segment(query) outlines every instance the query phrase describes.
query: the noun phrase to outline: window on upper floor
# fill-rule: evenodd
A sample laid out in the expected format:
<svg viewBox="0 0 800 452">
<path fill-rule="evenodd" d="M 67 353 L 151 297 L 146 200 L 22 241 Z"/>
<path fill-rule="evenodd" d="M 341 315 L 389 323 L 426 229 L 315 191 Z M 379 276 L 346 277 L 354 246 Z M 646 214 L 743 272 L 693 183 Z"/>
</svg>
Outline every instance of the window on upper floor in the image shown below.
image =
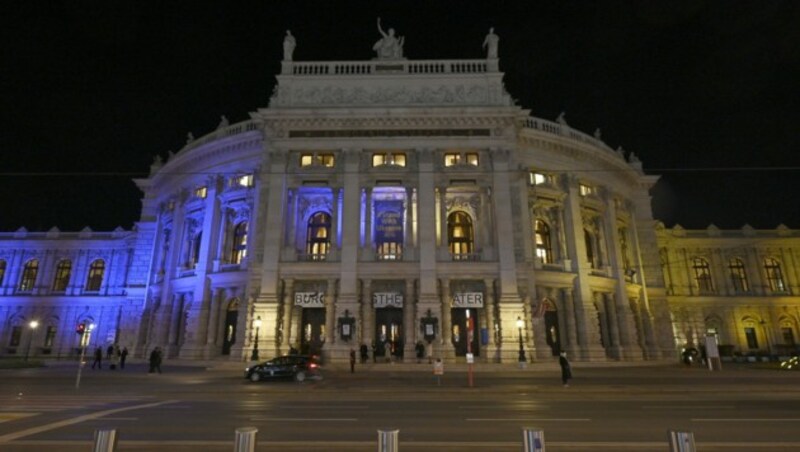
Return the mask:
<svg viewBox="0 0 800 452">
<path fill-rule="evenodd" d="M 200 231 L 190 240 L 189 251 L 190 251 L 189 262 L 189 268 L 195 268 L 199 262 L 200 254 L 202 239 L 202 231 Z"/>
<path fill-rule="evenodd" d="M 236 187 L 252 187 L 254 184 L 254 178 L 252 174 L 247 174 L 245 175 L 237 176 L 231 179 L 231 186 Z"/>
<path fill-rule="evenodd" d="M 474 251 L 474 235 L 472 219 L 466 212 L 461 211 L 457 211 L 450 214 L 447 219 L 448 240 L 450 252 L 454 260 L 468 260 Z"/>
<path fill-rule="evenodd" d="M 375 153 L 372 157 L 372 166 L 375 167 L 385 165 L 390 165 L 402 167 L 406 166 L 406 153 Z"/>
<path fill-rule="evenodd" d="M 300 166 L 305 167 L 314 165 L 328 167 L 334 167 L 335 161 L 334 154 L 330 153 L 303 153 L 300 157 Z"/>
<path fill-rule="evenodd" d="M 68 286 L 70 280 L 72 264 L 70 260 L 65 259 L 58 262 L 52 288 L 53 292 L 65 292 Z"/>
<path fill-rule="evenodd" d="M 553 184 L 553 175 L 536 172 L 529 172 L 529 185 L 538 185 Z"/>
<path fill-rule="evenodd" d="M 444 155 L 444 166 L 449 167 L 458 165 L 463 164 L 474 166 L 479 166 L 479 153 L 475 152 L 468 152 L 464 153 L 460 152 L 446 152 Z"/>
<path fill-rule="evenodd" d="M 711 273 L 709 264 L 707 260 L 702 258 L 697 257 L 692 260 L 692 267 L 696 285 L 700 293 L 713 293 L 714 291 Z"/>
<path fill-rule="evenodd" d="M 25 263 L 19 285 L 18 290 L 22 292 L 27 292 L 33 290 L 36 280 L 38 272 L 39 267 L 39 263 L 38 259 L 32 259 Z"/>
<path fill-rule="evenodd" d="M 477 153 L 466 153 L 466 157 L 465 161 L 466 165 L 479 166 L 479 154 Z"/>
<path fill-rule="evenodd" d="M 6 268 L 6 261 L 0 259 L 0 286 L 1 288 L 4 280 L 4 279 Z"/>
<path fill-rule="evenodd" d="M 85 288 L 86 291 L 93 292 L 99 291 L 102 285 L 105 269 L 105 264 L 104 260 L 100 259 L 96 259 L 90 264 L 89 271 Z"/>
<path fill-rule="evenodd" d="M 537 256 L 543 264 L 549 264 L 553 262 L 553 255 L 551 241 L 551 234 L 549 225 L 543 221 L 539 220 L 535 220 L 535 236 L 536 254 Z"/>
<path fill-rule="evenodd" d="M 194 196 L 201 199 L 205 199 L 207 196 L 207 187 L 205 186 L 201 186 L 203 187 L 199 187 L 194 190 Z"/>
<path fill-rule="evenodd" d="M 772 258 L 764 258 L 764 267 L 768 286 L 771 292 L 785 292 L 786 290 L 780 263 L 776 260 Z"/>
<path fill-rule="evenodd" d="M 455 166 L 456 165 L 460 164 L 461 160 L 461 155 L 458 153 L 445 153 L 444 156 L 444 163 L 445 167 Z"/>
<path fill-rule="evenodd" d="M 588 263 L 591 268 L 599 268 L 599 263 L 597 260 L 597 254 L 596 250 L 597 244 L 595 236 L 592 232 L 587 229 L 584 229 L 584 236 L 586 252 L 586 258 Z"/>
<path fill-rule="evenodd" d="M 729 273 L 734 291 L 738 293 L 746 293 L 750 291 L 744 263 L 740 258 L 733 258 L 729 260 Z"/>
<path fill-rule="evenodd" d="M 330 249 L 331 216 L 325 212 L 317 212 L 309 218 L 307 225 L 306 246 L 306 253 L 309 258 L 313 260 L 324 260 Z"/>
<path fill-rule="evenodd" d="M 236 224 L 233 230 L 230 253 L 230 263 L 235 264 L 240 264 L 246 256 L 248 228 L 248 222 L 245 220 Z"/>
<path fill-rule="evenodd" d="M 590 196 L 595 194 L 595 187 L 586 184 L 580 183 L 579 186 L 579 192 L 581 196 Z"/>
</svg>

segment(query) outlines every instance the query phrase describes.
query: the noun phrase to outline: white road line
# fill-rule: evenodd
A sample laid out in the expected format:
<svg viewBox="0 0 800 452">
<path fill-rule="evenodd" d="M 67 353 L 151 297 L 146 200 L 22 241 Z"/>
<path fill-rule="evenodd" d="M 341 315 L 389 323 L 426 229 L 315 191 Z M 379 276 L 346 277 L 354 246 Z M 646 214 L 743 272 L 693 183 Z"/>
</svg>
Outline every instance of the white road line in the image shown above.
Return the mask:
<svg viewBox="0 0 800 452">
<path fill-rule="evenodd" d="M 752 418 L 748 419 L 734 418 L 692 418 L 691 421 L 696 422 L 800 422 L 800 418 Z"/>
<path fill-rule="evenodd" d="M 707 409 L 735 409 L 735 406 L 721 405 L 715 406 L 711 405 L 697 406 L 691 406 L 688 405 L 684 406 L 642 406 L 641 409 L 662 409 L 666 410 L 671 409 L 681 410 L 685 410 L 692 409 L 690 410 Z"/>
<path fill-rule="evenodd" d="M 468 418 L 464 421 L 473 422 L 589 422 L 592 420 L 588 418 L 518 418 Z"/>
<path fill-rule="evenodd" d="M 317 422 L 355 422 L 359 420 L 355 418 L 273 418 L 259 417 L 255 417 L 250 420 L 257 421 L 263 421 L 286 422 L 310 422 L 308 421 Z"/>
<path fill-rule="evenodd" d="M 105 417 L 96 419 L 94 420 L 98 421 L 102 421 L 100 422 L 109 421 L 136 421 L 140 418 L 136 417 Z"/>
<path fill-rule="evenodd" d="M 24 437 L 63 427 L 121 412 L 153 407 L 178 402 L 175 400 L 169 400 L 167 401 L 145 404 L 113 409 L 90 414 L 31 428 L 8 434 L 0 436 L 0 443 L 9 442 Z"/>
</svg>

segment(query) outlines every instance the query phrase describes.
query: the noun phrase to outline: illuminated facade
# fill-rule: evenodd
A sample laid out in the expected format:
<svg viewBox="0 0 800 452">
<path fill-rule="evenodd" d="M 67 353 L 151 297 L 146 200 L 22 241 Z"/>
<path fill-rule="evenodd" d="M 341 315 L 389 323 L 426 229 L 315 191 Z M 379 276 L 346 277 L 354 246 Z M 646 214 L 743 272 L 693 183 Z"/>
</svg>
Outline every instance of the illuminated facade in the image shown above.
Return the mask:
<svg viewBox="0 0 800 452">
<path fill-rule="evenodd" d="M 637 360 L 673 357 L 677 348 L 713 329 L 729 344 L 746 350 L 754 333 L 766 344 L 797 337 L 799 245 L 793 231 L 782 229 L 762 245 L 754 245 L 750 237 L 667 231 L 652 219 L 649 191 L 658 177 L 645 175 L 637 158 L 570 127 L 562 116 L 554 122 L 534 117 L 515 104 L 505 90 L 495 50 L 486 59 L 419 61 L 396 58 L 349 62 L 294 62 L 292 39 L 268 107 L 252 112 L 250 120 L 230 125 L 224 120 L 216 130 L 189 143 L 165 162 L 157 158 L 148 177 L 134 181 L 144 194 L 141 218 L 132 231 L 61 233 L 16 232 L 0 234 L 0 353 L 19 354 L 32 345 L 32 354 L 71 355 L 80 344 L 74 328 L 79 323 L 94 324 L 92 344 L 120 343 L 141 357 L 157 345 L 171 357 L 249 359 L 257 338 L 263 357 L 285 352 L 292 346 L 334 360 L 346 360 L 350 349 L 365 344 L 382 359 L 411 359 L 419 342 L 425 344 L 427 353 L 454 362 L 471 353 L 477 362 L 516 362 L 521 354 L 532 362 L 549 359 L 564 349 L 576 360 Z M 761 290 L 776 283 L 774 267 L 748 279 L 747 298 L 734 290 L 742 281 L 725 277 L 726 262 L 738 255 L 750 273 L 766 255 L 776 260 L 784 277 L 778 292 Z M 705 258 L 707 275 L 690 279 L 687 261 Z M 33 318 L 40 321 L 36 331 L 26 326 Z"/>
</svg>

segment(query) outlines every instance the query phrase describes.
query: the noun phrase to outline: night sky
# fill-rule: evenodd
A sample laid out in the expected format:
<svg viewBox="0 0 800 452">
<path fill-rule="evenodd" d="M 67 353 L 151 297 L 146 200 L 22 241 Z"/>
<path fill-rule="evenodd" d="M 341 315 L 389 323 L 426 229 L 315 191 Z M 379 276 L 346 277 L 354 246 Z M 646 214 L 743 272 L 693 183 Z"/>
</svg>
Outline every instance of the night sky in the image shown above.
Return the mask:
<svg viewBox="0 0 800 452">
<path fill-rule="evenodd" d="M 433 1 L 305 2 L 288 0 L 255 2 L 108 2 L 57 1 L 8 3 L 0 16 L 0 116 L 0 231 L 59 229 L 64 230 L 130 228 L 138 218 L 141 196 L 131 179 L 146 176 L 154 156 L 181 149 L 190 130 L 197 138 L 215 129 L 223 113 L 233 122 L 248 119 L 248 112 L 267 106 L 279 67 L 286 28 L 297 37 L 296 61 L 372 59 L 371 45 L 380 38 L 375 23 L 376 17 L 405 37 L 405 55 L 410 59 L 465 59 L 485 57 L 481 45 L 490 25 L 500 37 L 500 64 L 509 93 L 535 116 L 552 120 L 563 110 L 569 125 L 590 134 L 599 126 L 605 143 L 637 153 L 647 173 L 662 175 L 654 193 L 654 215 L 669 226 L 739 228 L 747 223 L 757 228 L 800 227 L 800 210 L 796 200 L 800 187 L 800 1 L 529 1 L 511 2 Z"/>
</svg>

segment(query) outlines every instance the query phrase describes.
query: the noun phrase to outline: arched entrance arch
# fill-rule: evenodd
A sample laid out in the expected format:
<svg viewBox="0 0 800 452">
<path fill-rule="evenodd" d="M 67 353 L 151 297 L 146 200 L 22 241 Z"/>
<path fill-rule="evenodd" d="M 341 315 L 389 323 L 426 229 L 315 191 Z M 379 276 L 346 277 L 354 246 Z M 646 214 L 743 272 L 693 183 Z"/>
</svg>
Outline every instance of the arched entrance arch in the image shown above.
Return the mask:
<svg viewBox="0 0 800 452">
<path fill-rule="evenodd" d="M 558 356 L 561 351 L 561 345 L 559 325 L 558 312 L 555 303 L 551 300 L 546 298 L 541 301 L 542 305 L 538 308 L 544 311 L 544 317 L 546 342 L 550 349 L 552 356 Z"/>
<path fill-rule="evenodd" d="M 231 349 L 236 340 L 236 333 L 238 317 L 239 302 L 239 298 L 234 298 L 229 301 L 226 312 L 224 332 L 222 354 L 225 355 L 230 355 Z"/>
</svg>

